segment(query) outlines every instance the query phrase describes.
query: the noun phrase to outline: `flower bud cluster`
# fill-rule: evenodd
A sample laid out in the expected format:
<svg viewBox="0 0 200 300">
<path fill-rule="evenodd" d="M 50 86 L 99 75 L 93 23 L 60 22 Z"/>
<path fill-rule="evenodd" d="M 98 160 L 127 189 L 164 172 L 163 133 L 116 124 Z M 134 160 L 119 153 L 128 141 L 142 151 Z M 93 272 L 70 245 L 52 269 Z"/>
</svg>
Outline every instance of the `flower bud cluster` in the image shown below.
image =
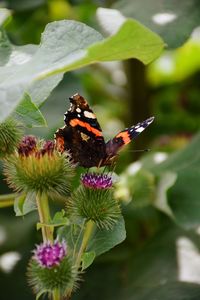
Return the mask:
<svg viewBox="0 0 200 300">
<path fill-rule="evenodd" d="M 33 136 L 25 136 L 18 145 L 18 151 L 9 158 L 5 166 L 5 173 L 8 183 L 14 190 L 27 192 L 46 193 L 52 196 L 64 196 L 68 194 L 70 181 L 73 175 L 74 168 L 67 158 L 66 154 L 61 154 L 56 150 L 52 141 L 44 141 L 38 140 Z"/>
</svg>

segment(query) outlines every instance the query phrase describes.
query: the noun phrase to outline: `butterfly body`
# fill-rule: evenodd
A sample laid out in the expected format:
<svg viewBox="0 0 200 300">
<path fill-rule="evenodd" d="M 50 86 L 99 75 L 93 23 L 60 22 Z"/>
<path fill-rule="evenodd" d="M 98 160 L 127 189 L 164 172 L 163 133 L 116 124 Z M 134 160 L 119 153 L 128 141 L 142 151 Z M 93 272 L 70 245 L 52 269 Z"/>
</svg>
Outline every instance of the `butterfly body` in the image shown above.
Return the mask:
<svg viewBox="0 0 200 300">
<path fill-rule="evenodd" d="M 154 118 L 150 118 L 136 125 L 126 129 L 117 134 L 114 138 L 110 140 L 106 143 L 103 136 L 101 128 L 95 115 L 84 98 L 80 94 L 76 94 L 69 98 L 72 105 L 64 115 L 65 126 L 57 130 L 55 134 L 56 147 L 60 152 L 69 151 L 72 157 L 73 161 L 81 166 L 88 168 L 96 166 L 99 167 L 112 164 L 113 161 L 122 147 L 127 144 L 148 126 L 151 124 Z"/>
</svg>

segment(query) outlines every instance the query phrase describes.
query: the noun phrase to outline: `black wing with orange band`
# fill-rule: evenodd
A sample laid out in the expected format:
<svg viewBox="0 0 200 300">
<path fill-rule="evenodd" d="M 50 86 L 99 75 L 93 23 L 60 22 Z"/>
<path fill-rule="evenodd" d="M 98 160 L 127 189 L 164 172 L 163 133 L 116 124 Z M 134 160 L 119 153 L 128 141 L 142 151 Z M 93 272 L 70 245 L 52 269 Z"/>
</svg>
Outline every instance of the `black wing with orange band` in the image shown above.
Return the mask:
<svg viewBox="0 0 200 300">
<path fill-rule="evenodd" d="M 142 122 L 138 123 L 137 124 L 118 133 L 113 139 L 109 140 L 106 144 L 106 154 L 108 158 L 111 158 L 115 156 L 119 151 L 122 147 L 128 144 L 135 138 L 152 123 L 154 119 L 154 117 L 151 117 Z"/>
<path fill-rule="evenodd" d="M 101 128 L 96 118 L 96 116 L 90 108 L 87 102 L 83 97 L 78 94 L 76 94 L 69 98 L 71 103 L 70 107 L 64 116 L 64 120 L 66 125 L 55 133 L 56 141 L 57 148 L 61 151 L 68 150 L 72 155 L 73 161 L 84 167 L 89 167 L 101 165 L 101 161 L 105 159 L 106 153 L 106 148 L 104 139 Z"/>
</svg>

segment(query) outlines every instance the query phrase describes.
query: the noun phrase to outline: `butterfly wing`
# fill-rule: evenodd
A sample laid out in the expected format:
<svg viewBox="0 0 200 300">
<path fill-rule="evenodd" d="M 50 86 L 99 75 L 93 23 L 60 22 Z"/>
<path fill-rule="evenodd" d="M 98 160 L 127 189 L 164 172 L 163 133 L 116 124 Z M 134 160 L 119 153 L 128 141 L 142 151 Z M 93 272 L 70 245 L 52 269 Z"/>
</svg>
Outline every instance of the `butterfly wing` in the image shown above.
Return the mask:
<svg viewBox="0 0 200 300">
<path fill-rule="evenodd" d="M 87 102 L 83 97 L 78 94 L 73 95 L 75 96 L 70 97 L 71 106 L 65 114 L 64 120 L 66 125 L 62 128 L 58 129 L 55 135 L 56 144 L 58 149 L 62 152 L 68 150 L 71 154 L 72 158 L 75 163 L 79 163 L 80 166 L 87 167 L 99 166 L 106 155 L 106 147 L 104 139 L 101 128 L 94 113 L 90 108 Z"/>
<path fill-rule="evenodd" d="M 109 163 L 109 161 L 113 159 L 121 148 L 126 145 L 128 144 L 135 138 L 153 122 L 154 118 L 155 117 L 151 117 L 142 122 L 138 123 L 137 124 L 118 133 L 113 139 L 109 140 L 106 144 L 106 151 L 107 159 L 106 157 L 107 163 L 108 165 Z"/>
</svg>

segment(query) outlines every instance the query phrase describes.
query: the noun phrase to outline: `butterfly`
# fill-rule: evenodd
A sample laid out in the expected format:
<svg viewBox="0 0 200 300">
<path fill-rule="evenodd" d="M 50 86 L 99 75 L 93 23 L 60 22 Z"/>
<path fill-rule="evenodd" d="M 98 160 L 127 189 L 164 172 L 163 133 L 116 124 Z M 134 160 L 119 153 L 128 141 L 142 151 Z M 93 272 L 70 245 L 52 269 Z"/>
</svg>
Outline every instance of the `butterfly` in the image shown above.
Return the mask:
<svg viewBox="0 0 200 300">
<path fill-rule="evenodd" d="M 64 115 L 65 126 L 57 130 L 55 134 L 55 141 L 56 147 L 61 153 L 65 151 L 69 152 L 74 163 L 77 163 L 81 166 L 88 168 L 96 166 L 99 167 L 111 165 L 117 156 L 118 152 L 126 145 L 130 143 L 132 139 L 136 138 L 141 132 L 153 122 L 154 117 L 149 118 L 142 122 L 138 123 L 134 126 L 127 128 L 120 132 L 106 143 L 104 139 L 101 128 L 94 113 L 87 103 L 86 99 L 77 93 L 69 98 L 71 104 L 68 110 Z"/>
</svg>

